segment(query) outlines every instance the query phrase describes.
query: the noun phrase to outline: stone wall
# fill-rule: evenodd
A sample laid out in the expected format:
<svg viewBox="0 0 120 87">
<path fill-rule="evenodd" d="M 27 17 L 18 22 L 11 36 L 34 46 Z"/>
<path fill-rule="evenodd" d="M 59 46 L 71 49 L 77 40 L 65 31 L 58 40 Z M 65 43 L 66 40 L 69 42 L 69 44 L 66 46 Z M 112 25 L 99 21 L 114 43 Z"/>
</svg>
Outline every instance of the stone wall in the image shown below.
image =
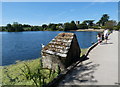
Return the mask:
<svg viewBox="0 0 120 87">
<path fill-rule="evenodd" d="M 59 34 L 53 39 L 52 40 L 50 43 L 43 48 L 41 52 L 42 54 L 43 67 L 45 68 L 56 69 L 58 65 L 62 71 L 63 70 L 64 70 L 69 66 L 78 60 L 79 60 L 81 51 L 80 52 L 80 48 L 75 34 L 73 33 L 61 33 Z"/>
</svg>

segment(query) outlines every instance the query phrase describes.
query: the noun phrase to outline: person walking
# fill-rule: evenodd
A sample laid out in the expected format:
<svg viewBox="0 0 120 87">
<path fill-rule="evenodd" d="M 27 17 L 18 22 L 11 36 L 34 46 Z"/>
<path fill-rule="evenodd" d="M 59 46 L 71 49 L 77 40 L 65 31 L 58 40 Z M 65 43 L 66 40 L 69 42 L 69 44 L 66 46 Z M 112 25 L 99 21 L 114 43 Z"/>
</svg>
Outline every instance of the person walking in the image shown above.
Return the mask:
<svg viewBox="0 0 120 87">
<path fill-rule="evenodd" d="M 102 39 L 101 41 L 101 33 L 98 33 L 97 37 L 98 43 L 101 43 Z"/>
<path fill-rule="evenodd" d="M 104 40 L 104 36 L 103 32 L 101 33 L 102 41 Z"/>
<path fill-rule="evenodd" d="M 107 28 L 104 32 L 104 38 L 106 43 L 107 43 L 108 37 L 108 35 L 109 33 Z"/>
</svg>

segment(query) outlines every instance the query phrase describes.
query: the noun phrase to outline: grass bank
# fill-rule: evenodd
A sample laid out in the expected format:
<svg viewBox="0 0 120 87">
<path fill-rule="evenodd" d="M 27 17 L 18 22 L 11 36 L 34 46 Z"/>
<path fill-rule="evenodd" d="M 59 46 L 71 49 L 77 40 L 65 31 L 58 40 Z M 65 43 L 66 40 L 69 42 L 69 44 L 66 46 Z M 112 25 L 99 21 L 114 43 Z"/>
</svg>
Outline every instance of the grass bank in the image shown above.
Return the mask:
<svg viewBox="0 0 120 87">
<path fill-rule="evenodd" d="M 31 80 L 27 80 L 25 76 L 24 77 L 23 73 L 21 69 L 25 70 L 23 69 L 25 69 L 25 64 L 27 64 L 30 68 L 31 72 L 36 72 L 37 70 L 40 66 L 40 58 L 37 59 L 24 61 L 17 61 L 16 64 L 11 65 L 7 66 L 2 66 L 1 65 L 0 70 L 2 70 L 2 75 L 0 75 L 2 79 L 2 84 L 5 85 L 34 85 L 34 82 Z M 50 82 L 50 81 L 58 75 L 58 73 L 54 73 L 52 76 L 52 79 L 50 78 L 46 78 L 45 81 L 46 79 L 46 83 Z M 81 56 L 85 54 L 87 50 L 88 49 L 81 49 L 82 53 L 81 51 Z M 44 72 L 43 70 L 43 74 L 46 76 L 49 75 L 50 72 L 46 70 Z"/>
<path fill-rule="evenodd" d="M 80 57 L 81 57 L 86 54 L 86 53 L 88 49 L 86 47 L 85 49 L 81 49 L 81 52 Z"/>
<path fill-rule="evenodd" d="M 17 63 L 12 65 L 7 66 L 3 66 L 2 69 L 2 85 L 36 85 L 34 81 L 35 79 L 37 83 L 39 86 L 39 81 L 41 81 L 41 84 L 43 84 L 43 80 L 42 78 L 44 78 L 44 83 L 46 84 L 50 82 L 54 78 L 58 75 L 57 72 L 52 73 L 52 76 L 49 76 L 51 72 L 47 69 L 42 70 L 39 72 L 41 72 L 39 75 L 38 71 L 38 70 L 40 66 L 40 58 L 37 59 L 25 61 L 17 61 Z M 28 70 L 25 65 L 26 64 L 30 69 L 30 73 Z M 32 78 L 31 77 L 34 79 L 27 79 L 25 75 L 27 75 L 28 78 Z M 39 80 L 38 76 L 40 75 L 43 77 L 39 77 L 42 79 L 40 80 Z M 25 73 L 24 74 L 22 70 L 24 70 Z M 40 85 L 39 87 L 41 87 Z M 33 76 L 30 76 L 31 75 Z"/>
<path fill-rule="evenodd" d="M 30 67 L 31 71 L 35 71 L 39 66 L 40 59 L 35 59 L 35 60 L 21 61 L 17 61 L 16 64 L 11 65 L 7 66 L 3 66 L 2 73 L 3 71 L 2 76 L 2 84 L 5 85 L 33 85 L 33 82 L 27 80 L 23 74 L 24 73 L 20 70 L 23 69 L 24 69 L 25 66 L 24 63 L 28 65 Z"/>
</svg>

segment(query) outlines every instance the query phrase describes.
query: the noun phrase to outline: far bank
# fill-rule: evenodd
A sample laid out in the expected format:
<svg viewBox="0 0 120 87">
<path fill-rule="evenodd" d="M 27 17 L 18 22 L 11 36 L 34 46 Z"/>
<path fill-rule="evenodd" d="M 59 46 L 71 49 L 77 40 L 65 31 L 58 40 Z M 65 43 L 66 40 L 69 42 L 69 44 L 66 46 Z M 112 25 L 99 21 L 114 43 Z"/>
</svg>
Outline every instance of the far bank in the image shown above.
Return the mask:
<svg viewBox="0 0 120 87">
<path fill-rule="evenodd" d="M 72 31 L 79 31 L 77 32 L 84 31 L 89 31 L 98 32 L 102 32 L 106 29 L 80 29 L 76 30 L 69 30 Z"/>
</svg>

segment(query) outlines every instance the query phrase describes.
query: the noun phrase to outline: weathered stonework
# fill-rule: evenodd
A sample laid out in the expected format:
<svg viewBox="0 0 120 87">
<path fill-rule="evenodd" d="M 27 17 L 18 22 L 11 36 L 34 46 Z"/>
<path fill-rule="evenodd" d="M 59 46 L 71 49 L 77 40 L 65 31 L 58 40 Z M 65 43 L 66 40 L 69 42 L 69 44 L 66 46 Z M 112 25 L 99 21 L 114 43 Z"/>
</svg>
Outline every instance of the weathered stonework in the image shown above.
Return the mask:
<svg viewBox="0 0 120 87">
<path fill-rule="evenodd" d="M 53 41 L 49 42 L 49 44 L 44 47 L 41 52 L 42 56 L 43 67 L 45 68 L 56 69 L 58 65 L 62 71 L 63 70 L 67 68 L 69 66 L 75 62 L 79 60 L 81 51 L 79 45 L 75 34 L 73 33 L 61 33 L 53 39 L 51 40 Z"/>
</svg>

